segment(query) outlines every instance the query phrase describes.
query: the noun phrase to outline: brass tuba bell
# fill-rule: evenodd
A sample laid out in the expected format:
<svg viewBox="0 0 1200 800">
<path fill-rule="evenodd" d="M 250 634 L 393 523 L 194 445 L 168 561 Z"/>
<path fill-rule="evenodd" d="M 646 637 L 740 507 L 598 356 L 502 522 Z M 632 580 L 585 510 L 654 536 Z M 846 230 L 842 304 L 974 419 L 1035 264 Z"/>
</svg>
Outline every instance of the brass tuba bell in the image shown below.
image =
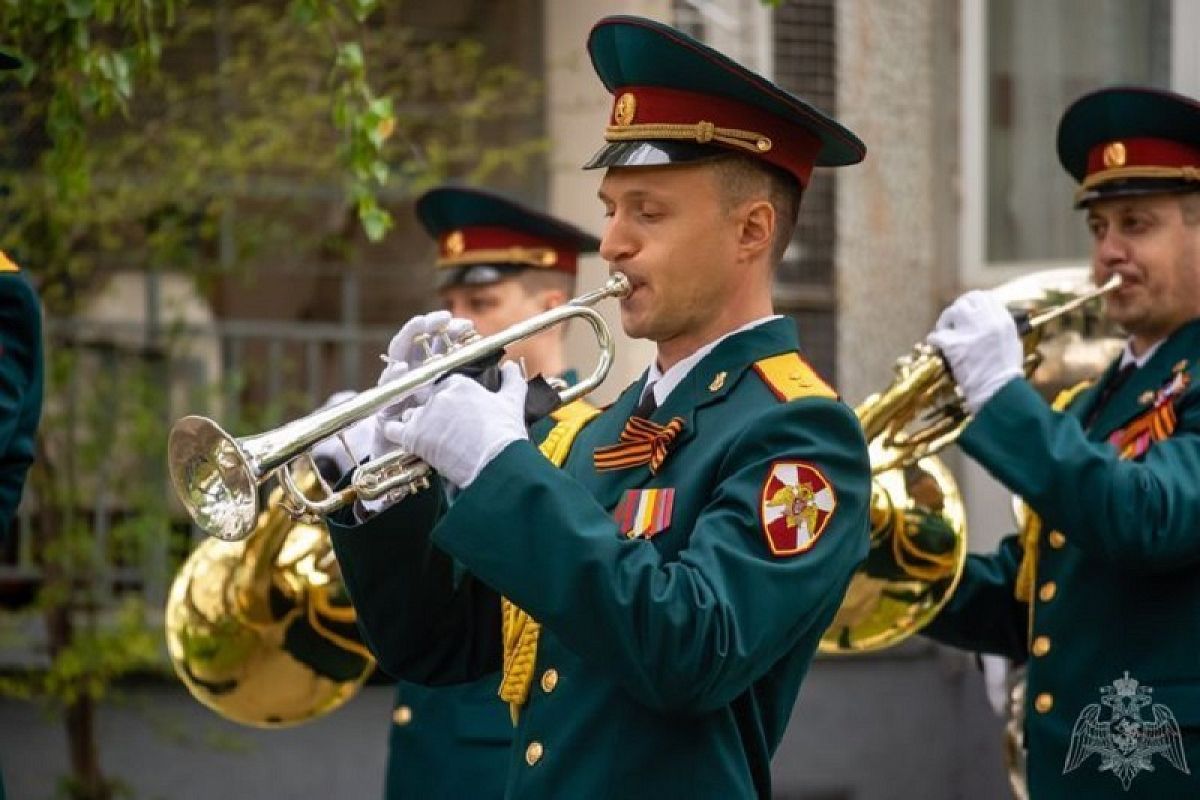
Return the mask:
<svg viewBox="0 0 1200 800">
<path fill-rule="evenodd" d="M 294 521 L 284 507 L 281 488 L 275 489 L 249 538 L 234 543 L 207 537 L 192 553 L 174 579 L 166 603 L 165 624 L 169 658 L 179 678 L 197 700 L 231 721 L 262 728 L 289 727 L 321 716 L 347 703 L 371 673 L 376 663 L 359 637 L 353 608 L 345 594 L 327 530 L 321 525 Z M 307 491 L 316 486 L 317 476 L 302 472 L 298 480 Z"/>
<path fill-rule="evenodd" d="M 949 599 L 961 576 L 967 553 L 965 508 L 952 474 L 935 454 L 956 439 L 971 418 L 940 353 L 922 342 L 896 362 L 894 382 L 883 391 L 867 398 L 855 409 L 869 444 L 873 476 L 871 507 L 871 543 L 867 559 L 854 576 L 842 604 L 818 646 L 823 653 L 847 653 L 879 650 L 899 643 L 928 624 Z M 1037 386 L 1062 387 L 1097 373 L 1113 354 L 1114 330 L 1099 314 L 1099 298 L 1119 285 L 1118 278 L 1096 289 L 1087 269 L 1060 269 L 1031 273 L 993 290 L 1013 312 L 1024 337 L 1026 374 Z"/>
</svg>

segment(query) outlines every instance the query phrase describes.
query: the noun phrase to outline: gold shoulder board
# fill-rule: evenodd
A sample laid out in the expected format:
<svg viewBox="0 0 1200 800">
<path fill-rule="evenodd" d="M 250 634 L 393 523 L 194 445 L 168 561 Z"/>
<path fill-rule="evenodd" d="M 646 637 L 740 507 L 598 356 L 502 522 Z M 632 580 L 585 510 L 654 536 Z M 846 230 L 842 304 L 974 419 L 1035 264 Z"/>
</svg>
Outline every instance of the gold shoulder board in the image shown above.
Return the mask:
<svg viewBox="0 0 1200 800">
<path fill-rule="evenodd" d="M 0 273 L 5 272 L 15 272 L 19 271 L 19 267 L 2 251 L 0 251 Z"/>
<path fill-rule="evenodd" d="M 754 368 L 765 383 L 782 402 L 808 397 L 821 397 L 837 399 L 838 395 L 799 354 L 794 351 L 762 359 L 754 364 Z"/>
</svg>

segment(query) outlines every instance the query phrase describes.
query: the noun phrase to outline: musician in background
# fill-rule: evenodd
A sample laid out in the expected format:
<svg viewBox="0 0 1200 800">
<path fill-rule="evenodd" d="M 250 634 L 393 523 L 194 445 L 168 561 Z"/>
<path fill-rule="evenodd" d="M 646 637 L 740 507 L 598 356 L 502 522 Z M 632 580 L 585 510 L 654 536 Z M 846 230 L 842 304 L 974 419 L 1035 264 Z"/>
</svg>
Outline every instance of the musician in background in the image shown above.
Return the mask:
<svg viewBox="0 0 1200 800">
<path fill-rule="evenodd" d="M 454 375 L 402 403 L 400 419 L 383 418 L 383 434 L 435 467 L 438 482 L 458 488 L 449 505 L 436 486 L 368 517 L 345 510 L 330 518 L 331 536 L 368 643 L 386 668 L 418 682 L 467 682 L 503 666 L 501 691 L 517 724 L 505 796 L 512 798 L 770 798 L 770 764 L 819 641 L 867 549 L 870 464 L 857 418 L 801 357 L 794 322 L 772 312 L 772 274 L 792 236 L 801 194 L 815 167 L 857 164 L 866 151 L 854 135 L 824 114 L 685 34 L 650 20 L 612 16 L 597 23 L 589 39 L 589 55 L 614 100 L 605 144 L 586 167 L 606 169 L 598 192 L 607 221 L 600 254 L 629 278 L 633 290 L 620 302 L 624 331 L 657 343 L 657 360 L 607 410 L 526 430 L 526 383 L 515 365 L 505 365 L 497 392 Z"/>
<path fill-rule="evenodd" d="M 41 413 L 43 389 L 42 315 L 38 297 L 26 274 L 4 253 L 0 251 L 0 548 L 4 545 L 12 531 L 27 472 L 34 459 L 37 428 Z M 0 70 L 11 70 L 21 66 L 20 60 L 0 51 Z"/>
<path fill-rule="evenodd" d="M 496 194 L 476 189 L 445 186 L 427 192 L 416 201 L 415 214 L 437 246 L 437 290 L 445 311 L 422 317 L 422 321 L 455 318 L 468 321 L 479 334 L 487 336 L 562 304 L 574 296 L 579 257 L 596 251 L 600 240 L 576 227 Z M 434 688 L 404 681 L 397 683 L 390 737 L 385 793 L 388 800 L 445 800 L 502 798 L 513 728 L 508 708 L 498 695 L 499 673 L 494 671 L 477 680 Z M 577 376 L 565 367 L 564 347 L 565 325 L 519 342 L 507 350 L 507 359 L 520 363 L 527 374 L 559 378 L 571 385 Z M 350 432 L 350 447 L 356 456 L 380 454 L 396 446 L 388 441 L 378 441 L 373 418 Z M 337 440 L 319 445 L 315 455 L 336 460 L 341 473 L 353 464 Z M 381 383 L 397 374 L 395 366 L 384 369 Z M 566 414 L 590 407 L 577 401 Z M 441 349 L 441 343 L 430 342 L 431 349 Z M 341 401 L 351 394 L 334 396 Z"/>
<path fill-rule="evenodd" d="M 0 251 L 0 552 L 14 533 L 16 512 L 28 471 L 34 459 L 37 429 L 41 414 L 43 394 L 43 374 L 42 315 L 38 297 L 27 276 L 6 254 Z M 18 69 L 23 62 L 0 50 L 0 71 Z M 0 763 L 0 800 L 5 796 L 2 767 Z"/>
<path fill-rule="evenodd" d="M 1025 719 L 1029 791 L 1032 798 L 1197 797 L 1200 762 L 1200 395 L 1200 103 L 1170 92 L 1145 88 L 1110 88 L 1088 94 L 1071 104 L 1060 122 L 1057 151 L 1062 165 L 1081 184 L 1075 198 L 1091 234 L 1093 276 L 1098 285 L 1119 274 L 1122 286 L 1105 297 L 1105 313 L 1129 334 L 1125 349 L 1094 386 L 1068 390 L 1051 409 L 1022 376 L 1022 346 L 1011 314 L 989 293 L 969 292 L 944 311 L 928 341 L 943 353 L 974 417 L 957 443 L 1034 511 L 1020 535 L 1011 536 L 990 556 L 970 556 L 964 577 L 951 601 L 925 633 L 945 643 L 1028 662 Z"/>
</svg>

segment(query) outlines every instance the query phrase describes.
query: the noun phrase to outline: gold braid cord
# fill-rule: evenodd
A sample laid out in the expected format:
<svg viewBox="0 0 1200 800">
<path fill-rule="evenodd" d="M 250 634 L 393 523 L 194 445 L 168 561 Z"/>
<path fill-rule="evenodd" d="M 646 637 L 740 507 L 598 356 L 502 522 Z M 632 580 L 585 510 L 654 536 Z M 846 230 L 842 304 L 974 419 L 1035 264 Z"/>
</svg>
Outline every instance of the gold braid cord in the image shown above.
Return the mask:
<svg viewBox="0 0 1200 800">
<path fill-rule="evenodd" d="M 1030 631 L 1032 631 L 1033 588 L 1036 581 L 1038 556 L 1038 549 L 1042 526 L 1041 518 L 1026 504 L 1026 514 L 1019 534 L 1023 552 L 1014 588 L 1014 597 L 1018 600 L 1029 604 L 1031 617 Z M 1084 381 L 1059 393 L 1051 405 L 1055 411 L 1063 411 L 1080 393 L 1091 385 L 1092 381 Z"/>
<path fill-rule="evenodd" d="M 1151 178 L 1170 179 L 1175 178 L 1192 181 L 1200 181 L 1200 169 L 1191 166 L 1175 167 L 1140 166 L 1127 166 L 1125 167 L 1116 167 L 1099 171 L 1087 176 L 1076 193 L 1076 200 L 1080 199 L 1090 190 L 1099 184 L 1112 180 L 1121 180 L 1133 178 Z"/>
<path fill-rule="evenodd" d="M 934 553 L 923 550 L 914 539 L 914 535 L 909 533 L 908 515 L 902 510 L 897 510 L 893 523 L 894 527 L 892 539 L 893 558 L 906 574 L 918 580 L 932 582 L 947 577 L 953 573 L 957 562 L 957 554 L 954 548 L 944 553 Z M 920 521 L 914 521 L 913 529 L 918 525 Z"/>
<path fill-rule="evenodd" d="M 460 254 L 439 256 L 436 262 L 438 267 L 447 267 L 497 263 L 508 264 L 522 264 L 534 267 L 552 267 L 558 262 L 557 252 L 551 248 L 508 247 L 508 248 L 475 249 Z"/>
<path fill-rule="evenodd" d="M 501 598 L 503 658 L 503 672 L 498 694 L 509 705 L 511 717 L 515 726 L 521 709 L 528 699 L 536 661 L 540 624 L 527 613 L 505 598 Z M 559 421 L 540 446 L 541 453 L 558 468 L 564 463 L 578 434 L 601 411 L 582 401 L 575 401 L 552 415 Z"/>
<path fill-rule="evenodd" d="M 605 138 L 609 142 L 620 141 L 652 139 L 691 140 L 700 143 L 717 142 L 755 153 L 765 153 L 772 149 L 773 143 L 769 137 L 753 131 L 719 127 L 709 121 L 701 121 L 693 124 L 648 123 L 606 127 Z"/>
</svg>

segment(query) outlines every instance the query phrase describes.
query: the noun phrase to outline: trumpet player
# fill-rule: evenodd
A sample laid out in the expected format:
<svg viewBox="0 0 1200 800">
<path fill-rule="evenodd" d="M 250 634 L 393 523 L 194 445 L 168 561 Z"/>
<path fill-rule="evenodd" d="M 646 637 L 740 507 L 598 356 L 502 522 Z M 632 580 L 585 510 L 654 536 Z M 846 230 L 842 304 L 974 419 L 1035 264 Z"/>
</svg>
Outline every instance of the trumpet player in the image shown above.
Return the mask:
<svg viewBox="0 0 1200 800">
<path fill-rule="evenodd" d="M 1080 183 L 1075 199 L 1090 232 L 1092 269 L 1097 285 L 1120 275 L 1121 286 L 1105 298 L 1105 313 L 1129 335 L 1123 352 L 1094 385 L 1070 390 L 1050 409 L 1022 377 L 1022 347 L 1012 318 L 1000 303 L 983 291 L 965 294 L 943 313 L 928 341 L 944 355 L 974 417 L 959 440 L 962 448 L 1035 511 L 1020 534 L 1004 539 L 997 554 L 971 557 L 955 596 L 925 633 L 946 643 L 1028 662 L 1024 727 L 1031 798 L 1192 797 L 1200 794 L 1195 771 L 1200 767 L 1200 413 L 1200 104 L 1188 97 L 1157 89 L 1122 87 L 1095 91 L 1073 102 L 1060 121 L 1056 146 L 1062 166 Z"/>
<path fill-rule="evenodd" d="M 840 166 L 860 162 L 865 148 L 852 133 L 816 109 L 678 30 L 637 17 L 610 17 L 597 22 L 587 43 L 593 64 L 614 99 L 604 145 L 585 167 L 605 170 L 598 194 L 607 220 L 599 252 L 633 287 L 620 303 L 625 332 L 657 343 L 657 360 L 607 408 L 528 431 L 523 416 L 526 385 L 516 365 L 505 365 L 496 393 L 461 375 L 448 378 L 380 414 L 381 435 L 424 460 L 455 490 L 451 502 L 436 485 L 372 514 L 362 507 L 330 516 L 332 538 L 365 635 L 384 668 L 410 681 L 435 684 L 470 682 L 501 668 L 500 693 L 515 724 L 506 797 L 771 797 L 770 764 L 820 637 L 837 610 L 853 570 L 866 554 L 870 465 L 857 418 L 801 357 L 794 324 L 771 310 L 771 275 L 791 237 L 801 194 L 815 165 Z M 402 362 L 409 346 L 401 334 L 392 355 Z"/>
<path fill-rule="evenodd" d="M 433 332 L 452 318 L 467 322 L 478 334 L 488 336 L 567 301 L 573 296 L 579 257 L 596 252 L 600 240 L 574 226 L 496 194 L 471 188 L 444 186 L 426 192 L 415 203 L 416 216 L 438 248 L 436 276 L 438 294 L 445 311 L 417 318 L 389 349 L 390 362 L 381 376 L 382 383 L 402 373 L 415 330 Z M 484 800 L 503 797 L 513 727 L 507 708 L 497 695 L 500 673 L 495 669 L 474 680 L 435 688 L 403 680 L 398 682 L 393 707 L 385 790 L 387 800 L 452 800 L 468 797 Z M 574 370 L 565 369 L 564 332 L 560 327 L 526 339 L 509 348 L 507 357 L 522 364 L 527 374 L 557 377 L 570 384 L 576 381 Z M 348 432 L 349 453 L 335 439 L 321 444 L 314 455 L 336 461 L 340 472 L 350 469 L 354 457 L 379 454 L 395 446 L 380 438 L 373 418 Z M 582 400 L 558 414 L 574 414 L 591 407 Z"/>
</svg>

